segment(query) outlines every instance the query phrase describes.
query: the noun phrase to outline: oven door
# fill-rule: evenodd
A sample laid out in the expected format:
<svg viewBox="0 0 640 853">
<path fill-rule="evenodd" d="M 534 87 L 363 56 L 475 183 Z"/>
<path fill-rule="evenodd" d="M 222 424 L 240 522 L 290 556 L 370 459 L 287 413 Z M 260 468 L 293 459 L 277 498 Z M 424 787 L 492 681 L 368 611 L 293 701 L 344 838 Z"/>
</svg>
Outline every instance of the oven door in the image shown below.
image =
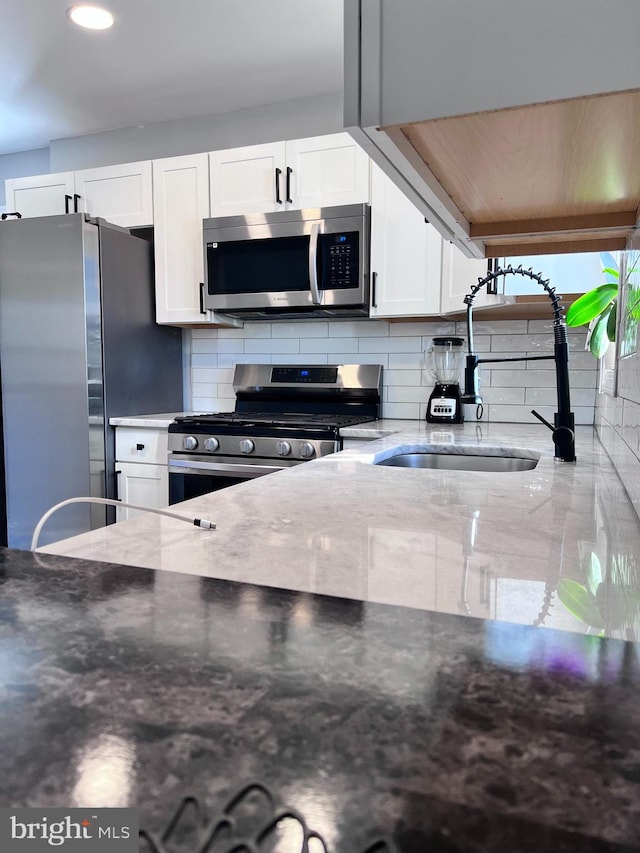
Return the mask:
<svg viewBox="0 0 640 853">
<path fill-rule="evenodd" d="M 282 470 L 300 462 L 284 460 L 271 464 L 269 460 L 259 463 L 240 461 L 230 457 L 225 459 L 221 457 L 214 462 L 207 458 L 170 454 L 168 463 L 169 479 L 169 503 L 174 504 L 253 479 Z"/>
<path fill-rule="evenodd" d="M 206 277 L 204 309 L 240 313 L 249 311 L 274 312 L 301 309 L 312 311 L 319 308 L 350 307 L 367 307 L 369 292 L 369 209 L 366 204 L 345 207 L 292 211 L 280 213 L 205 220 L 203 228 Z"/>
</svg>

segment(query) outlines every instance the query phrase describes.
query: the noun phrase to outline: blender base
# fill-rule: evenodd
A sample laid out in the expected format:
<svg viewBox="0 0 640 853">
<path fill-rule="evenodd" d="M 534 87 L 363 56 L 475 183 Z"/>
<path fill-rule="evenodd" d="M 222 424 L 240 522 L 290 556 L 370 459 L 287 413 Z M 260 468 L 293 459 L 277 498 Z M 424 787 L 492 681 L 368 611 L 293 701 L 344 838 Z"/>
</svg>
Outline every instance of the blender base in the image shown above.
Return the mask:
<svg viewBox="0 0 640 853">
<path fill-rule="evenodd" d="M 430 423 L 464 423 L 464 418 L 463 409 L 460 398 L 460 389 L 457 383 L 446 384 L 440 383 L 435 385 L 434 389 L 429 398 L 425 420 Z"/>
</svg>

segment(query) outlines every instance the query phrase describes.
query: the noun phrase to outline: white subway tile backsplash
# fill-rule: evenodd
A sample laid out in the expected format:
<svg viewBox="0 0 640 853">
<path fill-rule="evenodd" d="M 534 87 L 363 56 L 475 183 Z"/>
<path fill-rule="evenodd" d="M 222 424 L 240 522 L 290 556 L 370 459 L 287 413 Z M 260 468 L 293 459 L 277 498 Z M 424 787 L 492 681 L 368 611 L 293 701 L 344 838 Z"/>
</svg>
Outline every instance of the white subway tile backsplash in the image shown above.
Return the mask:
<svg viewBox="0 0 640 853">
<path fill-rule="evenodd" d="M 490 385 L 498 387 L 555 387 L 555 371 L 551 370 L 546 371 L 540 370 L 514 369 L 510 371 L 501 371 L 491 372 Z"/>
<path fill-rule="evenodd" d="M 229 338 L 231 339 L 219 339 L 217 343 L 217 351 L 221 354 L 226 354 L 235 353 L 240 354 L 244 352 L 245 339 Z"/>
<path fill-rule="evenodd" d="M 220 356 L 214 353 L 206 353 L 202 354 L 196 353 L 191 356 L 191 367 L 214 368 L 218 366 Z"/>
<path fill-rule="evenodd" d="M 386 387 L 393 386 L 416 386 L 421 385 L 422 374 L 422 370 L 410 370 L 390 369 L 384 373 L 384 383 Z"/>
<path fill-rule="evenodd" d="M 282 338 L 298 338 L 302 339 L 317 338 L 327 338 L 329 334 L 329 325 L 328 321 L 320 321 L 312 320 L 303 322 L 288 321 L 279 323 L 275 326 L 275 333 L 271 336 Z"/>
<path fill-rule="evenodd" d="M 372 352 L 395 353 L 406 352 L 419 353 L 422 349 L 422 338 L 414 336 L 406 337 L 391 338 L 387 337 L 362 337 L 358 338 L 359 350 L 362 353 Z"/>
<path fill-rule="evenodd" d="M 473 323 L 473 329 L 474 335 L 507 335 L 526 334 L 528 330 L 527 325 L 528 320 L 519 320 L 515 319 L 507 320 L 482 320 L 482 312 L 474 312 Z M 457 334 L 466 337 L 467 330 L 466 321 L 457 321 L 456 326 Z"/>
<path fill-rule="evenodd" d="M 357 339 L 334 338 L 300 338 L 300 353 L 319 353 L 323 352 L 328 354 L 336 352 L 346 352 L 350 350 L 354 353 L 358 351 L 358 343 Z"/>
<path fill-rule="evenodd" d="M 388 354 L 388 366 L 392 369 L 421 369 L 425 368 L 425 359 L 422 352 L 394 352 Z"/>
<path fill-rule="evenodd" d="M 416 420 L 420 419 L 420 403 L 392 403 L 386 402 L 383 408 L 383 417 L 395 419 L 405 419 Z"/>
<path fill-rule="evenodd" d="M 390 403 L 404 403 L 423 402 L 428 398 L 430 391 L 422 386 L 413 387 L 409 386 L 392 386 L 386 388 L 386 395 L 385 399 Z"/>
<path fill-rule="evenodd" d="M 272 325 L 270 322 L 260 321 L 258 322 L 251 322 L 245 323 L 243 329 L 245 338 L 268 338 L 272 337 Z M 287 336 L 283 334 L 277 335 L 281 337 Z"/>
<path fill-rule="evenodd" d="M 423 321 L 425 322 L 413 322 L 389 323 L 389 335 L 392 337 L 415 336 L 446 336 L 455 334 L 455 322 L 444 322 L 436 323 Z"/>
<path fill-rule="evenodd" d="M 272 338 L 268 339 L 248 339 L 244 341 L 244 354 L 259 353 L 299 353 L 300 349 L 300 339 L 294 338 Z"/>
<path fill-rule="evenodd" d="M 218 338 L 210 338 L 199 338 L 193 339 L 191 347 L 192 353 L 196 354 L 209 353 L 217 354 L 218 350 L 219 340 Z"/>
<path fill-rule="evenodd" d="M 330 361 L 333 362 L 333 358 L 329 359 L 327 354 L 319 353 L 314 353 L 301 355 L 300 353 L 288 353 L 284 354 L 280 353 L 272 353 L 270 359 L 271 364 L 299 364 L 302 362 L 312 365 L 317 364 L 326 364 Z"/>
<path fill-rule="evenodd" d="M 501 335 L 492 335 L 492 352 L 500 352 L 504 350 L 529 351 L 545 354 L 547 350 L 552 354 L 554 347 L 554 340 L 551 334 Z"/>
<path fill-rule="evenodd" d="M 540 406 L 547 405 L 552 406 L 556 406 L 557 402 L 557 397 L 555 385 L 550 388 L 526 388 L 525 402 L 527 405 Z M 578 388 L 572 387 L 570 393 L 572 408 L 580 406 L 595 406 L 595 399 L 596 393 L 595 388 L 590 389 L 586 388 Z"/>
<path fill-rule="evenodd" d="M 525 389 L 520 387 L 506 388 L 489 386 L 482 388 L 482 398 L 485 405 L 495 404 L 510 405 L 523 405 L 525 402 Z"/>
<path fill-rule="evenodd" d="M 356 337 L 365 336 L 370 337 L 375 336 L 388 337 L 390 324 L 386 321 L 380 320 L 357 320 L 353 321 L 337 321 L 329 324 L 329 337 Z"/>
<path fill-rule="evenodd" d="M 335 364 L 369 364 L 380 365 L 386 369 L 389 365 L 389 355 L 382 353 L 375 353 L 369 354 L 344 352 L 342 353 L 332 353 L 329 362 Z"/>
<path fill-rule="evenodd" d="M 245 336 L 245 330 L 242 328 L 222 328 L 218 330 L 217 338 L 221 340 L 228 339 L 243 339 Z"/>
<path fill-rule="evenodd" d="M 198 412 L 233 409 L 232 377 L 235 363 L 293 364 L 304 362 L 311 364 L 380 364 L 384 367 L 383 380 L 384 417 L 423 419 L 434 380 L 425 363 L 423 351 L 431 347 L 432 337 L 455 334 L 466 338 L 466 323 L 450 321 L 414 321 L 393 324 L 383 320 L 322 321 L 247 322 L 243 329 L 194 329 L 191 334 L 191 352 L 192 408 Z M 531 423 L 530 409 L 535 406 L 542 414 L 553 417 L 555 406 L 555 370 L 553 360 L 481 364 L 479 368 L 480 386 L 485 405 L 484 420 L 510 421 Z M 474 324 L 474 347 L 480 356 L 512 357 L 553 353 L 552 320 L 530 321 L 523 320 L 483 321 L 477 311 Z M 597 360 L 584 350 L 585 329 L 570 329 L 569 333 L 572 406 L 578 423 L 592 423 L 598 368 Z M 640 430 L 635 424 L 628 430 L 632 444 L 640 442 Z"/>
</svg>

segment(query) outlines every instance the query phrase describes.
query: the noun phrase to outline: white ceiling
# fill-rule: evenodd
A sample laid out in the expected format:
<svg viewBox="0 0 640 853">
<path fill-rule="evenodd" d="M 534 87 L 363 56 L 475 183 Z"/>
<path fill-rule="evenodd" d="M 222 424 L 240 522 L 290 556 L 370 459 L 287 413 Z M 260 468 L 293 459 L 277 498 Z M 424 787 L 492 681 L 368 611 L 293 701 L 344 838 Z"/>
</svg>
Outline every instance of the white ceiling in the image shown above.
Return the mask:
<svg viewBox="0 0 640 853">
<path fill-rule="evenodd" d="M 111 30 L 99 32 L 79 29 L 68 20 L 66 10 L 75 0 L 0 0 L 0 154 L 46 146 L 52 139 L 157 121 L 203 115 L 339 92 L 342 87 L 342 0 L 117 0 L 105 0 L 104 5 L 114 13 L 117 21 Z"/>
</svg>

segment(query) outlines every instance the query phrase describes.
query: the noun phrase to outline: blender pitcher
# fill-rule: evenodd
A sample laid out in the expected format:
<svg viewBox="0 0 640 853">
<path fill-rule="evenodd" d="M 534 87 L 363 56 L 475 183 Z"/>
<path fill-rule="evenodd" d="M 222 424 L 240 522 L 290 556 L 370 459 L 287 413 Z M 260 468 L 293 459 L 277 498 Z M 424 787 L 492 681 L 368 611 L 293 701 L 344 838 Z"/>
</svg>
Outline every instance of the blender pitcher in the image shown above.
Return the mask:
<svg viewBox="0 0 640 853">
<path fill-rule="evenodd" d="M 462 423 L 464 419 L 461 401 L 459 380 L 464 357 L 464 339 L 459 337 L 434 337 L 432 341 L 432 349 L 425 351 L 426 363 L 435 380 L 435 385 L 428 402 L 426 417 L 426 422 L 439 423 L 445 422 L 454 423 Z"/>
</svg>

